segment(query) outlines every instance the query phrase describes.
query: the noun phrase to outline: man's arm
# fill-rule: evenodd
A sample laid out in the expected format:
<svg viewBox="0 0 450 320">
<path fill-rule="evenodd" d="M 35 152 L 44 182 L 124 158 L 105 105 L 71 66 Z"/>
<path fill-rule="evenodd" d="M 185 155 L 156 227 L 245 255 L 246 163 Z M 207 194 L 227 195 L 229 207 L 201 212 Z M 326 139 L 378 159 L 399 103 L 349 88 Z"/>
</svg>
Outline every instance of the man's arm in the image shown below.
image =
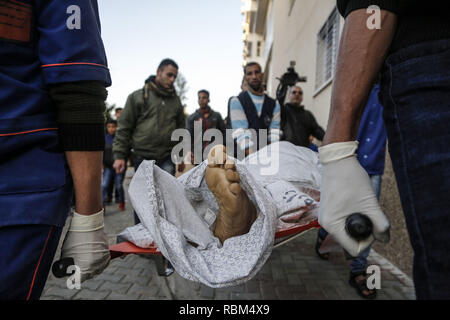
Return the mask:
<svg viewBox="0 0 450 320">
<path fill-rule="evenodd" d="M 281 127 L 281 108 L 279 103 L 277 100 L 273 113 L 273 117 L 270 125 L 269 132 L 269 143 L 279 142 L 282 134 Z"/>
<path fill-rule="evenodd" d="M 229 119 L 231 126 L 233 130 L 232 134 L 232 138 L 236 140 L 238 148 L 245 151 L 246 156 L 250 154 L 250 149 L 253 145 L 251 131 L 249 130 L 249 126 L 247 118 L 244 110 L 238 98 L 237 97 L 233 97 L 230 102 L 230 114 Z"/>
<path fill-rule="evenodd" d="M 366 101 L 375 78 L 380 69 L 389 49 L 394 34 L 396 23 L 396 16 L 392 13 L 385 11 L 381 11 L 381 29 L 369 30 L 366 25 L 368 17 L 365 8 L 351 12 L 346 18 L 339 51 L 337 66 L 331 101 L 331 108 L 327 131 L 323 142 L 323 146 L 319 148 L 319 159 L 322 166 L 321 197 L 321 205 L 319 209 L 319 224 L 340 243 L 345 250 L 355 257 L 368 247 L 375 239 L 384 242 L 389 241 L 389 234 L 390 224 L 380 207 L 372 187 L 369 177 L 356 158 L 356 152 L 358 145 L 356 139 L 358 126 Z M 369 219 L 373 226 L 371 235 L 364 240 L 352 238 L 346 231 L 347 219 L 355 213 L 360 213 Z"/>
<path fill-rule="evenodd" d="M 395 14 L 387 11 L 381 11 L 381 29 L 369 30 L 366 25 L 368 15 L 364 9 L 351 12 L 346 19 L 342 35 L 338 56 L 336 74 L 334 80 L 331 102 L 331 107 L 327 130 L 323 141 L 324 145 L 337 142 L 354 141 L 357 135 L 358 123 L 363 111 L 364 106 L 373 83 L 385 59 L 395 32 L 397 18 Z"/>
<path fill-rule="evenodd" d="M 107 94 L 103 84 L 97 81 L 88 81 L 84 82 L 77 82 L 57 84 L 50 87 L 50 94 L 57 108 L 57 119 L 59 127 L 59 134 L 62 147 L 65 152 L 74 183 L 76 199 L 75 210 L 78 214 L 87 215 L 97 213 L 102 210 L 101 179 L 103 150 L 105 144 L 104 119 L 105 101 Z"/>
<path fill-rule="evenodd" d="M 191 141 L 191 147 L 190 152 L 194 153 L 195 138 L 194 125 L 194 114 L 190 116 L 189 116 L 186 121 L 186 128 L 189 132 Z"/>
<path fill-rule="evenodd" d="M 324 129 L 317 123 L 317 121 L 312 113 L 309 112 L 311 119 L 312 129 L 312 133 L 311 133 L 313 137 L 320 141 L 323 141 L 325 133 Z"/>
<path fill-rule="evenodd" d="M 50 87 L 50 95 L 56 106 L 60 140 L 62 147 L 65 152 L 69 168 L 72 176 L 75 192 L 75 208 L 61 250 L 61 258 L 72 258 L 74 262 L 81 270 L 81 282 L 104 270 L 110 261 L 110 256 L 108 246 L 108 239 L 104 231 L 104 214 L 101 189 L 103 151 L 105 144 L 104 115 L 106 97 L 107 93 L 103 83 L 96 81 L 91 82 L 73 82 L 57 84 Z"/>
<path fill-rule="evenodd" d="M 226 130 L 226 126 L 224 121 L 220 113 L 218 113 L 218 125 L 217 129 L 221 132 L 224 138 L 224 142 L 225 144 Z"/>
<path fill-rule="evenodd" d="M 37 52 L 41 66 L 43 80 L 55 107 L 59 132 L 60 143 L 66 155 L 74 183 L 76 203 L 61 250 L 61 258 L 70 257 L 81 270 L 81 282 L 100 272 L 108 265 L 110 258 L 108 246 L 108 239 L 104 231 L 104 212 L 102 208 L 101 183 L 102 156 L 105 145 L 105 102 L 107 95 L 106 87 L 112 85 L 101 35 L 97 1 L 93 0 L 78 0 L 77 5 L 82 9 L 79 13 L 80 28 L 72 28 L 67 22 L 67 8 L 73 4 L 70 0 L 33 1 L 38 35 Z"/>
<path fill-rule="evenodd" d="M 133 94 L 130 94 L 127 99 L 125 106 L 118 121 L 118 125 L 113 144 L 113 154 L 115 160 L 119 159 L 124 160 L 128 158 L 132 145 L 132 138 L 134 130 L 136 126 L 138 115 L 137 106 Z"/>
<path fill-rule="evenodd" d="M 76 152 L 67 151 L 66 156 L 73 180 L 76 198 L 75 211 L 82 215 L 90 215 L 96 213 L 102 210 L 102 195 L 101 191 L 102 171 L 102 161 L 103 153 L 102 151 L 90 152 L 74 151 Z"/>
<path fill-rule="evenodd" d="M 185 114 L 184 112 L 184 108 L 181 104 L 181 100 L 180 102 L 180 109 L 178 113 L 177 120 L 177 129 L 185 129 L 187 122 L 186 124 L 187 119 Z"/>
</svg>

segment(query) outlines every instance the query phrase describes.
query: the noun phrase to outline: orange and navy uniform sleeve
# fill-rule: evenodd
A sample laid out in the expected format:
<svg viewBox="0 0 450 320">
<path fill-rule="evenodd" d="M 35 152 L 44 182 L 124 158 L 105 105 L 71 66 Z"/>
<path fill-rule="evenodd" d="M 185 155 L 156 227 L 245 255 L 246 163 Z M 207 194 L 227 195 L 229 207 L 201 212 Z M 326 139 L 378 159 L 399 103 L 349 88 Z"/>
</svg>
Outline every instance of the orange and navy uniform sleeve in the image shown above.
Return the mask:
<svg viewBox="0 0 450 320">
<path fill-rule="evenodd" d="M 105 87 L 112 85 L 108 68 L 104 45 L 101 36 L 101 30 L 97 0 L 44 0 L 36 2 L 36 19 L 39 39 L 38 44 L 38 52 L 45 83 L 49 85 L 58 83 L 82 81 L 101 81 Z"/>
</svg>

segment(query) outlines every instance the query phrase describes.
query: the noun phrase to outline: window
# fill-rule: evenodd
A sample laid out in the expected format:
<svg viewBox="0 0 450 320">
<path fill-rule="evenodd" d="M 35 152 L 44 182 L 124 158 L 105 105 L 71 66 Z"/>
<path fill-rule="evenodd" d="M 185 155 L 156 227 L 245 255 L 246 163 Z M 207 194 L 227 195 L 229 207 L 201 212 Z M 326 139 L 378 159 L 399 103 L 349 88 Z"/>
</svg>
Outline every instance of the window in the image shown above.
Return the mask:
<svg viewBox="0 0 450 320">
<path fill-rule="evenodd" d="M 248 42 L 247 43 L 247 55 L 248 57 L 252 57 L 252 42 L 250 41 Z"/>
<path fill-rule="evenodd" d="M 257 44 L 257 51 L 256 56 L 259 57 L 261 56 L 261 41 L 258 41 Z"/>
<path fill-rule="evenodd" d="M 335 8 L 318 34 L 317 41 L 317 56 L 315 89 L 319 90 L 331 80 L 334 74 L 336 63 L 339 39 L 339 25 L 340 19 L 337 10 Z"/>
</svg>

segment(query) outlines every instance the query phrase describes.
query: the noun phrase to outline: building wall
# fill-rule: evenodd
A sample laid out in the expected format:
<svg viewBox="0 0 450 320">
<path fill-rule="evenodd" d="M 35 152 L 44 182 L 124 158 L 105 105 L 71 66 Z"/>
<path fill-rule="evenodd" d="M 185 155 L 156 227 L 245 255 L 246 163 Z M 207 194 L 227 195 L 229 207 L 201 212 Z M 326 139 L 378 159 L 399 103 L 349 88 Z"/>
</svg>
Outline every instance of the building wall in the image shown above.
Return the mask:
<svg viewBox="0 0 450 320">
<path fill-rule="evenodd" d="M 243 38 L 244 46 L 243 61 L 243 65 L 251 61 L 254 61 L 263 64 L 264 45 L 264 37 L 263 30 L 256 30 L 265 28 L 261 28 L 262 23 L 258 20 L 262 14 L 260 8 L 263 1 L 257 0 L 242 0 L 242 7 L 241 11 L 243 15 Z"/>
<path fill-rule="evenodd" d="M 336 5 L 336 0 L 295 0 L 292 9 L 290 1 L 280 1 L 274 0 L 273 5 L 275 23 L 274 34 L 274 40 L 270 64 L 267 68 L 267 86 L 270 95 L 275 96 L 277 86 L 279 82 L 276 78 L 279 77 L 287 71 L 290 61 L 296 61 L 295 69 L 300 76 L 307 76 L 308 82 L 299 84 L 304 90 L 304 103 L 305 107 L 313 112 L 316 117 L 319 124 L 325 128 L 328 120 L 331 95 L 332 81 L 318 93 L 315 89 L 317 44 L 317 35 Z M 342 30 L 343 22 L 343 18 L 340 24 Z"/>
</svg>

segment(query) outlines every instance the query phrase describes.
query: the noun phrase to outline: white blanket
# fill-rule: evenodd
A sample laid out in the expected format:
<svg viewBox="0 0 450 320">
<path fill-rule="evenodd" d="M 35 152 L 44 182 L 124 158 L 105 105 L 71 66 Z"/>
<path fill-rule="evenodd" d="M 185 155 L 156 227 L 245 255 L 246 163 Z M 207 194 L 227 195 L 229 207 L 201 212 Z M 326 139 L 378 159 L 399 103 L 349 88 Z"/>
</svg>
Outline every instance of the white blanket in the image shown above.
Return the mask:
<svg viewBox="0 0 450 320">
<path fill-rule="evenodd" d="M 207 166 L 207 160 L 177 179 L 162 170 L 151 161 L 144 161 L 134 175 L 129 188 L 129 193 L 132 204 L 142 223 L 126 229 L 120 236 L 143 248 L 156 244 L 163 254 L 172 264 L 177 272 L 186 279 L 203 283 L 208 286 L 215 288 L 238 285 L 249 280 L 256 275 L 271 254 L 276 230 L 296 221 L 303 213 L 315 214 L 318 203 L 313 195 L 318 194 L 320 182 L 319 164 L 317 154 L 309 149 L 295 146 L 287 142 L 283 142 L 270 145 L 249 157 L 243 162 L 236 162 L 237 171 L 241 178 L 241 185 L 257 209 L 258 217 L 247 234 L 227 239 L 222 246 L 213 233 L 218 206 L 204 179 Z M 191 243 L 198 244 L 196 248 Z"/>
</svg>

